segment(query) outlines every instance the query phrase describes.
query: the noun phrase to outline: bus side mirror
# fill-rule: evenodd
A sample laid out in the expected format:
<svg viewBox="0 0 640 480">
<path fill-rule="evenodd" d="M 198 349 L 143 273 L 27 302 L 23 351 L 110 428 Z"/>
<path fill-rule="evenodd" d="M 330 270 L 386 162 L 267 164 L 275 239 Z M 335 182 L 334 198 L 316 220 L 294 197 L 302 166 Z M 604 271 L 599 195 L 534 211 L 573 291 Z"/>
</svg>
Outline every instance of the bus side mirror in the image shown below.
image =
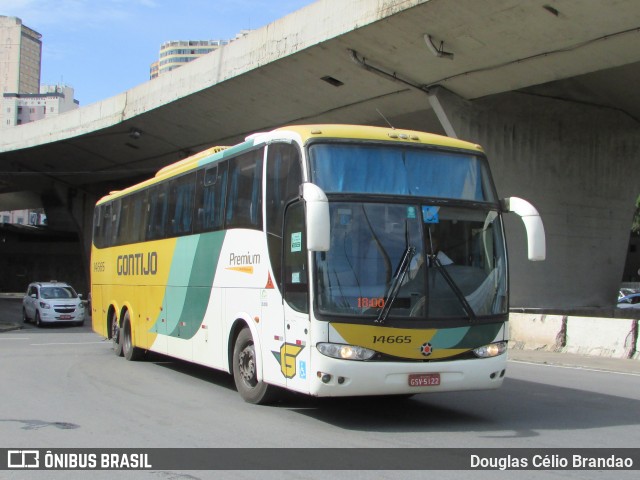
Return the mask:
<svg viewBox="0 0 640 480">
<path fill-rule="evenodd" d="M 510 197 L 502 200 L 502 204 L 505 211 L 515 213 L 520 216 L 524 224 L 527 233 L 528 249 L 528 259 L 531 261 L 541 261 L 546 259 L 546 244 L 544 227 L 540 215 L 534 206 L 526 200 L 516 197 Z"/>
<path fill-rule="evenodd" d="M 310 251 L 328 251 L 330 246 L 330 217 L 328 200 L 323 190 L 313 183 L 303 183 L 301 186 L 302 194 L 306 207 L 306 219 L 307 249 Z"/>
</svg>

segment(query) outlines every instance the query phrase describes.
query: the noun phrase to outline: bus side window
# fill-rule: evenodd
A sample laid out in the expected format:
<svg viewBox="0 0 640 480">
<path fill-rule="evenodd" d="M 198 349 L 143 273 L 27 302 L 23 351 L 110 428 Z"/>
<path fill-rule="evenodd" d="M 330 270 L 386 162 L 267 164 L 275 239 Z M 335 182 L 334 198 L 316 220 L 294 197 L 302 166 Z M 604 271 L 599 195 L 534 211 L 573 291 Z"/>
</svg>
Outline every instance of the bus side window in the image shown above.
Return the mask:
<svg viewBox="0 0 640 480">
<path fill-rule="evenodd" d="M 308 279 L 307 260 L 306 237 L 304 217 L 304 203 L 300 201 L 288 207 L 285 215 L 284 236 L 284 256 L 283 261 L 284 297 L 286 302 L 294 309 L 307 314 L 309 310 L 308 299 Z"/>
<path fill-rule="evenodd" d="M 130 233 L 130 242 L 133 243 L 139 242 L 144 240 L 144 225 L 146 225 L 146 199 L 147 191 L 143 190 L 132 195 L 131 204 L 132 202 L 132 210 L 130 214 L 131 221 L 129 225 Z"/>
<path fill-rule="evenodd" d="M 168 236 L 177 236 L 190 234 L 192 230 L 192 223 L 194 202 L 195 184 L 196 173 L 191 173 L 170 181 L 169 218 L 169 229 Z"/>
<path fill-rule="evenodd" d="M 165 231 L 167 216 L 167 207 L 168 202 L 166 190 L 166 185 L 160 184 L 150 189 L 149 194 L 149 202 L 148 204 L 149 212 L 146 236 L 147 241 L 148 240 L 160 239 L 165 237 Z"/>
<path fill-rule="evenodd" d="M 116 240 L 117 228 L 120 211 L 120 200 L 118 199 L 103 205 L 102 210 L 102 237 L 104 240 L 104 246 L 109 247 L 115 244 Z"/>
<path fill-rule="evenodd" d="M 120 214 L 118 215 L 117 230 L 115 237 L 115 244 L 120 245 L 130 243 L 130 232 L 129 223 L 131 220 L 131 196 L 121 198 L 120 203 L 121 203 Z"/>
<path fill-rule="evenodd" d="M 225 228 L 239 228 L 262 229 L 262 204 L 261 200 L 262 194 L 262 168 L 264 149 L 263 148 L 232 158 L 229 162 L 229 173 L 227 193 Z"/>
<path fill-rule="evenodd" d="M 266 176 L 266 226 L 269 255 L 275 279 L 282 292 L 282 230 L 285 206 L 299 196 L 299 187 L 302 182 L 302 176 L 299 151 L 295 145 L 285 143 L 279 144 L 275 143 L 268 146 Z"/>
<path fill-rule="evenodd" d="M 103 226 L 102 217 L 103 219 L 102 210 L 105 207 L 101 205 L 97 206 L 94 212 L 93 238 L 93 242 L 97 248 L 101 248 L 105 246 L 104 243 Z"/>
<path fill-rule="evenodd" d="M 196 199 L 196 205 L 195 209 L 196 213 L 194 231 L 197 232 L 203 232 L 221 230 L 224 224 L 224 204 L 226 195 L 227 179 L 227 162 L 218 162 L 216 164 L 198 172 Z"/>
</svg>

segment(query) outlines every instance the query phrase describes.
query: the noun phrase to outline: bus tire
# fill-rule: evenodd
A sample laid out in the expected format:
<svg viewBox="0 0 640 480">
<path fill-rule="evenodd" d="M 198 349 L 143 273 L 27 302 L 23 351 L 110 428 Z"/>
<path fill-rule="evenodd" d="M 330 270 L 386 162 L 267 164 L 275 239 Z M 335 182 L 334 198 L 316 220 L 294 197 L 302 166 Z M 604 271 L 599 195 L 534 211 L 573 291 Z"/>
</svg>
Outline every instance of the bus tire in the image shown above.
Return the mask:
<svg viewBox="0 0 640 480">
<path fill-rule="evenodd" d="M 267 384 L 257 379 L 255 346 L 249 328 L 244 327 L 240 332 L 235 342 L 233 354 L 233 372 L 234 380 L 237 390 L 240 395 L 246 402 L 256 404 L 265 404 L 270 403 L 276 400 L 277 394 L 276 387 Z"/>
<path fill-rule="evenodd" d="M 111 338 L 115 355 L 118 356 L 123 356 L 123 350 L 121 329 L 119 323 L 117 316 L 114 311 L 111 315 L 110 324 L 110 328 Z"/>
<path fill-rule="evenodd" d="M 129 312 L 127 311 L 124 316 L 121 332 L 122 340 L 121 338 L 123 356 L 129 361 L 135 361 L 140 359 L 143 355 L 143 350 L 133 345 L 131 330 L 131 326 Z"/>
</svg>

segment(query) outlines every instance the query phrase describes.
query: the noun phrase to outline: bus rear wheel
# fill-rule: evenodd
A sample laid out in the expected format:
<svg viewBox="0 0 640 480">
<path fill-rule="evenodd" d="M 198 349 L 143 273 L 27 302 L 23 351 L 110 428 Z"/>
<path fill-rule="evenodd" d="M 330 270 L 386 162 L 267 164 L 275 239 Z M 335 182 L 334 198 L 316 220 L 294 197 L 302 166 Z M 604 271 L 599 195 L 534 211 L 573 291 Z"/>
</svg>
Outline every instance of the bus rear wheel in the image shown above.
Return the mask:
<svg viewBox="0 0 640 480">
<path fill-rule="evenodd" d="M 250 330 L 245 327 L 239 334 L 236 340 L 233 353 L 233 374 L 236 387 L 239 394 L 246 402 L 256 404 L 266 404 L 275 401 L 277 397 L 277 388 L 258 380 L 257 375 L 257 367 L 255 347 Z"/>
<path fill-rule="evenodd" d="M 129 312 L 127 311 L 124 316 L 123 322 L 123 326 L 121 331 L 122 339 L 122 348 L 123 354 L 126 359 L 130 361 L 135 361 L 140 359 L 143 355 L 143 350 L 133 345 Z"/>
<path fill-rule="evenodd" d="M 121 330 L 117 316 L 115 312 L 112 312 L 110 320 L 110 328 L 111 338 L 115 355 L 118 356 L 123 356 L 123 350 Z"/>
</svg>

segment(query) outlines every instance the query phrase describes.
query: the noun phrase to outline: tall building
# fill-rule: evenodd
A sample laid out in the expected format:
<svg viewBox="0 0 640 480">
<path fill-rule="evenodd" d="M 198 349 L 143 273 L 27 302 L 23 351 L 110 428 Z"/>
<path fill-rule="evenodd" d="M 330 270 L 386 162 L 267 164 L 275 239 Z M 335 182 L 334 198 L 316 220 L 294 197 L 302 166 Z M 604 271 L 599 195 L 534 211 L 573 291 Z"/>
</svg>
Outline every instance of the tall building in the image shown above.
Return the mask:
<svg viewBox="0 0 640 480">
<path fill-rule="evenodd" d="M 19 18 L 0 15 L 0 129 L 33 121 L 78 107 L 78 102 L 73 99 L 73 89 L 65 86 L 40 86 L 42 49 L 41 34 L 25 26 Z M 42 225 L 46 223 L 46 217 L 41 210 L 21 210 L 0 212 L 0 223 Z"/>
<path fill-rule="evenodd" d="M 2 96 L 0 128 L 6 128 L 24 124 L 50 117 L 75 109 L 79 107 L 79 102 L 74 99 L 74 88 L 64 85 L 41 85 L 39 94 L 28 94 L 6 93 Z"/>
<path fill-rule="evenodd" d="M 41 55 L 42 49 L 41 34 L 25 26 L 19 18 L 14 17 L 0 16 L 0 94 L 11 93 L 37 94 L 39 89 L 41 70 Z"/>
<path fill-rule="evenodd" d="M 21 19 L 14 17 L 0 16 L 0 129 L 28 123 L 78 108 L 78 102 L 73 98 L 74 92 L 73 88 L 66 86 L 40 86 L 41 68 L 42 36 L 37 32 L 23 25 Z"/>
<path fill-rule="evenodd" d="M 192 40 L 190 41 L 169 41 L 162 44 L 160 48 L 159 56 L 159 60 L 150 65 L 150 78 L 152 79 L 182 66 L 229 43 L 228 41 L 222 40 Z"/>
</svg>

